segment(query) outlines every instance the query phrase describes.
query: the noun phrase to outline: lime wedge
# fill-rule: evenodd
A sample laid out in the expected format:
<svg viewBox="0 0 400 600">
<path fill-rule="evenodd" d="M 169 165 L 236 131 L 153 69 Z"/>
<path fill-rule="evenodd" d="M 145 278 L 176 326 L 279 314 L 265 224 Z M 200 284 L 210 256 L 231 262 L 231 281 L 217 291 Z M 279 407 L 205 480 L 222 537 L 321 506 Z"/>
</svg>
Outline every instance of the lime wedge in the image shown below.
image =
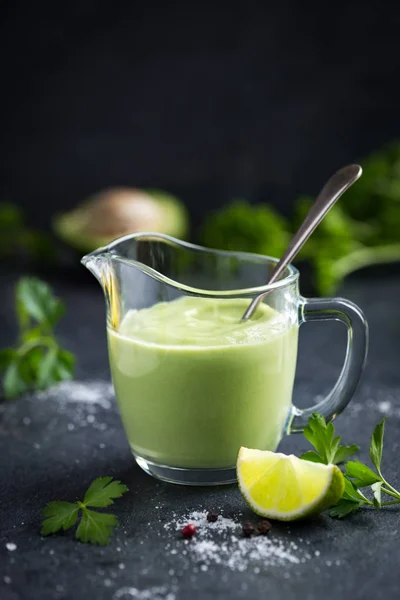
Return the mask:
<svg viewBox="0 0 400 600">
<path fill-rule="evenodd" d="M 318 514 L 324 510 L 336 504 L 342 495 L 344 488 L 344 478 L 339 468 L 334 465 L 324 465 L 303 460 L 291 455 L 258 450 L 241 447 L 239 451 L 237 462 L 237 477 L 241 492 L 248 504 L 256 514 L 268 518 L 285 521 L 290 521 Z"/>
</svg>

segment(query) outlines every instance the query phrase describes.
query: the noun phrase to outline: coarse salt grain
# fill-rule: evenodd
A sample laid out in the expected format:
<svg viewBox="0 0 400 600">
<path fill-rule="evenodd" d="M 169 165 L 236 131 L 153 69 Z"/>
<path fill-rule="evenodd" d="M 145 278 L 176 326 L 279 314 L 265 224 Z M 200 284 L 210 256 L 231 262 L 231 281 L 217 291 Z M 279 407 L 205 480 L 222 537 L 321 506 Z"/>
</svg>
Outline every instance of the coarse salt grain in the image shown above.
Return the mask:
<svg viewBox="0 0 400 600">
<path fill-rule="evenodd" d="M 6 547 L 11 553 L 11 551 L 15 551 L 17 549 L 17 545 L 15 543 L 9 542 L 11 543 L 6 543 Z"/>
</svg>

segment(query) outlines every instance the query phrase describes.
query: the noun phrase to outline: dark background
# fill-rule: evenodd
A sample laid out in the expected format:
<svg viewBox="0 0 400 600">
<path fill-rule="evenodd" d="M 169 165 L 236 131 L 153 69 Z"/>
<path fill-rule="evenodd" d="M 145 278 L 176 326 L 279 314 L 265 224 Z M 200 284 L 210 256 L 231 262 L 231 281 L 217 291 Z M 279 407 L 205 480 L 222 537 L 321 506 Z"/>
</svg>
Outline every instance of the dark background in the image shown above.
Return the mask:
<svg viewBox="0 0 400 600">
<path fill-rule="evenodd" d="M 240 3 L 182 2 L 116 2 L 89 0 L 64 3 L 37 3 L 3 0 L 1 7 L 0 53 L 1 61 L 0 160 L 0 199 L 19 203 L 28 209 L 32 224 L 47 224 L 55 211 L 71 207 L 91 193 L 111 185 L 158 186 L 180 195 L 188 204 L 196 226 L 206 209 L 217 207 L 237 196 L 253 201 L 268 200 L 287 213 L 297 192 L 315 193 L 327 177 L 342 164 L 361 158 L 385 142 L 400 136 L 399 38 L 400 10 L 398 3 L 356 2 L 315 3 L 284 0 L 275 3 L 246 1 Z"/>
</svg>

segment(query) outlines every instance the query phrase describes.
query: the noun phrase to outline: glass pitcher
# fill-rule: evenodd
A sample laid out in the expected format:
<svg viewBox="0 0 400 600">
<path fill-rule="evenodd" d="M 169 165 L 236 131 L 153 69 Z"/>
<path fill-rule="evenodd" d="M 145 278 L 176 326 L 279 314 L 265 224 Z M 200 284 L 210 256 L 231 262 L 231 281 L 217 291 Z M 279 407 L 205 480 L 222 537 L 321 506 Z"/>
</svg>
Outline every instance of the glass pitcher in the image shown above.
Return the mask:
<svg viewBox="0 0 400 600">
<path fill-rule="evenodd" d="M 290 265 L 280 280 L 269 286 L 265 285 L 278 259 L 248 253 L 211 250 L 156 233 L 139 233 L 125 236 L 85 256 L 81 261 L 97 278 L 103 289 L 107 306 L 108 347 L 113 384 L 124 428 L 136 462 L 148 473 L 160 479 L 180 484 L 203 485 L 230 483 L 236 480 L 235 465 L 240 446 L 275 451 L 284 434 L 302 431 L 311 413 L 318 410 L 329 421 L 345 408 L 355 391 L 366 361 L 368 336 L 367 323 L 360 309 L 345 299 L 305 299 L 299 293 L 299 271 Z M 299 325 L 309 320 L 340 320 L 347 328 L 347 347 L 343 369 L 335 386 L 326 398 L 311 408 L 299 410 L 291 402 L 296 367 Z M 261 292 L 267 292 L 252 318 L 243 322 L 241 317 L 251 300 Z"/>
</svg>

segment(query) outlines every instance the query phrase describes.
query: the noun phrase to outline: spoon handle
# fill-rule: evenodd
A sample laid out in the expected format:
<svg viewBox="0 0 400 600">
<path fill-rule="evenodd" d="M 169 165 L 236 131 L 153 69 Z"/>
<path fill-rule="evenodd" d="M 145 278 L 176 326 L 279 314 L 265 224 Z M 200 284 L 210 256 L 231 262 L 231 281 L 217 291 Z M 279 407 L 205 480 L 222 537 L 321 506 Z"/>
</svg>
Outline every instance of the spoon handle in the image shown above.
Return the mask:
<svg viewBox="0 0 400 600">
<path fill-rule="evenodd" d="M 267 284 L 274 283 L 280 276 L 314 231 L 329 210 L 341 196 L 354 182 L 358 180 L 362 173 L 362 169 L 360 165 L 353 164 L 344 167 L 337 171 L 326 183 L 318 195 L 303 222 L 294 236 L 285 252 L 275 268 Z M 242 320 L 246 320 L 252 316 L 259 303 L 268 292 L 266 291 L 254 298 L 243 315 Z"/>
</svg>

